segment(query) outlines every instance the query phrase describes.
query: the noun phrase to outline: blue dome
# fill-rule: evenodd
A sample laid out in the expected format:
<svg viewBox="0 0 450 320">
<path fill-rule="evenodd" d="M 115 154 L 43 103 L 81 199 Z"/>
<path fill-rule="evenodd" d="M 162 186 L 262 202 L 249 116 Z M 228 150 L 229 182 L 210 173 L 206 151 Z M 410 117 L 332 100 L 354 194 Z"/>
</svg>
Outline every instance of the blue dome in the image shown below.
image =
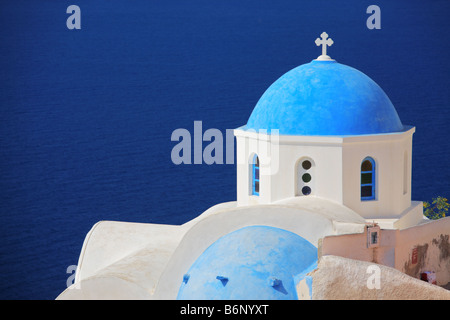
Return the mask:
<svg viewBox="0 0 450 320">
<path fill-rule="evenodd" d="M 203 252 L 186 273 L 178 293 L 177 299 L 188 300 L 245 300 L 249 299 L 260 300 L 287 300 L 297 299 L 294 277 L 298 275 L 317 262 L 317 248 L 301 237 L 291 232 L 277 228 L 265 226 L 252 226 L 243 228 L 228 234 L 220 238 Z"/>
<path fill-rule="evenodd" d="M 380 87 L 371 79 L 361 72 L 351 67 L 332 61 L 323 61 L 313 60 L 313 61 L 293 69 L 282 76 L 269 87 L 257 103 L 244 129 L 252 129 L 258 131 L 264 128 L 268 133 L 277 128 L 280 135 L 336 135 L 340 136 L 388 133 L 403 131 L 403 126 L 393 105 L 388 97 Z"/>
</svg>

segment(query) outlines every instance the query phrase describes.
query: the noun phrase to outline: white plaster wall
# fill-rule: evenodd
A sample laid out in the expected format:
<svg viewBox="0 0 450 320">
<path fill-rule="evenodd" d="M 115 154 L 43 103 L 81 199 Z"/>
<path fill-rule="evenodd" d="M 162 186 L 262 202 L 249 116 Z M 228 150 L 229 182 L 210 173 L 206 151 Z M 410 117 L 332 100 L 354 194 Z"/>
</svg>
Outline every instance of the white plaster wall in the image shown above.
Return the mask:
<svg viewBox="0 0 450 320">
<path fill-rule="evenodd" d="M 341 203 L 357 212 L 366 219 L 398 219 L 411 208 L 412 136 L 416 128 L 406 128 L 404 132 L 375 135 L 344 137 L 294 136 L 272 136 L 261 133 L 249 132 L 239 129 L 235 130 L 237 145 L 237 205 L 267 204 L 298 195 L 297 183 L 300 178 L 297 173 L 298 161 L 305 158 L 311 158 L 314 164 L 311 186 L 313 195 Z M 376 160 L 376 200 L 361 201 L 360 192 L 361 166 L 363 159 L 369 156 Z M 260 177 L 260 196 L 251 195 L 251 163 L 254 153 L 258 155 L 261 164 Z M 405 152 L 407 156 L 405 171 Z"/>
<path fill-rule="evenodd" d="M 344 139 L 343 150 L 343 204 L 356 211 L 367 219 L 374 218 L 399 218 L 402 213 L 411 206 L 411 171 L 412 135 L 415 129 L 413 128 L 401 133 L 371 136 L 364 136 Z M 361 166 L 363 159 L 369 156 L 373 158 L 376 163 L 376 200 L 362 201 L 360 197 L 360 181 Z M 406 184 L 407 183 L 406 193 L 404 195 L 404 154 L 406 151 L 408 155 Z"/>
<path fill-rule="evenodd" d="M 112 276 L 110 277 L 93 277 L 85 279 L 81 282 L 68 288 L 59 295 L 56 300 L 147 300 L 151 299 L 151 293 L 137 283 L 125 280 L 119 277 Z"/>
<path fill-rule="evenodd" d="M 104 221 L 95 224 L 86 237 L 79 259 L 75 283 L 68 288 L 58 296 L 56 300 L 99 299 L 151 299 L 157 283 L 167 263 L 187 230 L 201 220 L 210 215 L 236 207 L 236 202 L 229 202 L 216 205 L 208 209 L 200 216 L 180 226 L 173 226 L 157 224 L 151 224 Z"/>
<path fill-rule="evenodd" d="M 281 142 L 279 149 L 279 171 L 272 176 L 271 184 L 272 201 L 277 201 L 296 196 L 297 190 L 297 184 L 300 177 L 297 170 L 302 161 L 311 159 L 314 164 L 312 168 L 307 171 L 311 173 L 312 179 L 310 183 L 306 183 L 311 187 L 311 194 L 323 198 L 342 203 L 342 156 L 341 147 L 337 145 L 332 145 L 325 147 L 321 145 L 311 145 L 306 143 L 298 144 L 290 144 Z"/>
<path fill-rule="evenodd" d="M 94 225 L 85 238 L 78 262 L 75 283 L 95 275 L 107 267 L 125 258 L 134 252 L 138 252 L 144 249 L 152 249 L 155 253 L 151 259 L 154 270 L 160 270 L 163 266 L 165 261 L 158 261 L 167 258 L 167 254 L 161 254 L 168 250 L 174 250 L 185 231 L 182 227 L 178 226 L 151 224 L 108 221 L 100 221 Z"/>
<path fill-rule="evenodd" d="M 326 137 L 271 136 L 237 129 L 235 132 L 237 144 L 237 205 L 267 204 L 288 198 L 296 196 L 298 179 L 297 168 L 299 161 L 310 158 L 315 166 L 307 172 L 312 172 L 311 186 L 313 195 L 342 203 L 342 153 L 341 148 L 342 138 Z M 260 196 L 251 195 L 251 167 L 250 163 L 256 153 L 260 160 Z"/>
</svg>

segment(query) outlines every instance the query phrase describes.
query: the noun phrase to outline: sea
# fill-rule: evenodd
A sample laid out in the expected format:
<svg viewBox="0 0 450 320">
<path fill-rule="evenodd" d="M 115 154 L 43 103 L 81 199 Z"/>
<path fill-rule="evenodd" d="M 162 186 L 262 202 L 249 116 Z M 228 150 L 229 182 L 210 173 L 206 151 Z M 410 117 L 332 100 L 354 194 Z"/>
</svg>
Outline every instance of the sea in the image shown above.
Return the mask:
<svg viewBox="0 0 450 320">
<path fill-rule="evenodd" d="M 403 124 L 417 127 L 413 139 L 412 200 L 429 201 L 438 196 L 450 197 L 450 108 L 450 42 L 446 37 L 450 30 L 450 0 L 345 1 L 307 0 L 58 0 L 3 0 L 0 6 L 0 300 L 53 300 L 65 289 L 78 259 L 85 236 L 96 222 L 106 220 L 146 223 L 182 224 L 196 217 L 214 204 L 236 200 L 236 169 L 233 161 L 216 164 L 175 164 L 170 154 L 178 141 L 172 141 L 172 133 L 177 129 L 185 129 L 194 135 L 194 121 L 201 121 L 203 131 L 217 129 L 225 135 L 226 130 L 245 125 L 257 101 L 268 87 L 284 73 L 317 57 L 322 51 L 313 41 L 325 30 L 335 43 L 327 50 L 330 56 L 365 73 L 381 86 L 395 106 Z M 380 29 L 370 29 L 367 23 L 373 12 L 366 10 L 375 3 L 379 8 Z M 66 11 L 71 4 L 79 6 L 80 29 L 69 29 L 67 23 L 75 11 Z"/>
</svg>

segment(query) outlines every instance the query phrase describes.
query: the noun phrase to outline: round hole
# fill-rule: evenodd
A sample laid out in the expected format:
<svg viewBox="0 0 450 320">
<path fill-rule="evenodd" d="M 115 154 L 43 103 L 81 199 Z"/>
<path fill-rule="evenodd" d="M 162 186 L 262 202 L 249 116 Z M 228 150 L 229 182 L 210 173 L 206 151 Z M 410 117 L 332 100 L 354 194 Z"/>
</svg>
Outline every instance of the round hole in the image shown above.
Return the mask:
<svg viewBox="0 0 450 320">
<path fill-rule="evenodd" d="M 308 173 L 306 173 L 302 175 L 302 178 L 303 182 L 307 183 L 311 181 L 311 175 Z"/>
<path fill-rule="evenodd" d="M 311 188 L 307 186 L 304 186 L 302 189 L 303 196 L 304 195 L 309 195 L 311 192 Z"/>
<path fill-rule="evenodd" d="M 303 169 L 307 170 L 311 168 L 312 165 L 310 161 L 308 160 L 306 160 L 302 162 L 302 165 Z"/>
</svg>

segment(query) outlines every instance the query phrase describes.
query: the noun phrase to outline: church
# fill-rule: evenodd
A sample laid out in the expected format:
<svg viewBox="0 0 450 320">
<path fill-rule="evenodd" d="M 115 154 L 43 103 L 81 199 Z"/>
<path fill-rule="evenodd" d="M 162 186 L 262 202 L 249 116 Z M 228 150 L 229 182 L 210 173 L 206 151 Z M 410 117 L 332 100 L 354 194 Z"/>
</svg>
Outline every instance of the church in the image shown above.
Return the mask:
<svg viewBox="0 0 450 320">
<path fill-rule="evenodd" d="M 326 49 L 334 43 L 325 32 L 315 42 L 323 50 L 320 56 L 285 73 L 262 94 L 246 124 L 234 130 L 236 140 L 237 200 L 215 205 L 192 220 L 181 225 L 168 225 L 99 221 L 87 234 L 81 251 L 74 283 L 59 295 L 56 299 L 133 299 L 232 300 L 367 299 L 413 299 L 426 295 L 450 300 L 450 291 L 439 287 L 450 282 L 450 262 L 449 245 L 450 217 L 431 222 L 423 216 L 423 202 L 411 200 L 412 140 L 416 128 L 402 123 L 393 104 L 380 86 L 364 73 L 330 58 Z M 375 265 L 382 272 L 381 285 L 374 290 L 368 284 L 368 268 Z M 421 280 L 421 274 L 433 274 L 434 283 Z"/>
</svg>

